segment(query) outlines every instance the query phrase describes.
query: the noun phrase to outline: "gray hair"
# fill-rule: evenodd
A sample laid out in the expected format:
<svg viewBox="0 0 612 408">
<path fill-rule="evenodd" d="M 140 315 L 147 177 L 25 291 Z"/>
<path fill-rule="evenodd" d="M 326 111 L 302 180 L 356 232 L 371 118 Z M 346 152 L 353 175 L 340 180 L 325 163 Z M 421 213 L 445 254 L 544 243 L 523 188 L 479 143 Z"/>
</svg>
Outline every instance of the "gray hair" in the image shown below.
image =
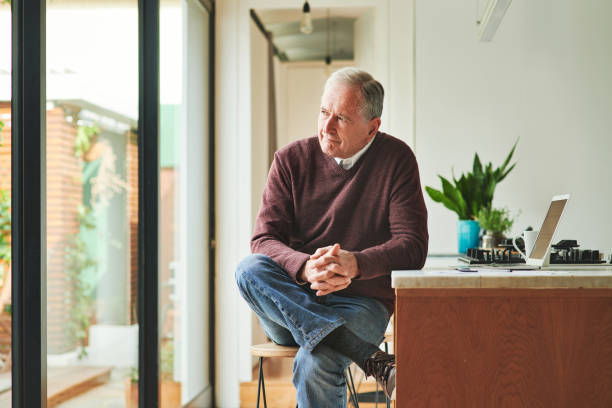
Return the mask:
<svg viewBox="0 0 612 408">
<path fill-rule="evenodd" d="M 384 91 L 383 86 L 368 73 L 362 70 L 352 67 L 345 67 L 333 73 L 326 82 L 325 86 L 325 90 L 333 83 L 339 82 L 349 86 L 357 87 L 361 94 L 361 111 L 364 117 L 368 120 L 381 116 L 383 107 Z"/>
</svg>

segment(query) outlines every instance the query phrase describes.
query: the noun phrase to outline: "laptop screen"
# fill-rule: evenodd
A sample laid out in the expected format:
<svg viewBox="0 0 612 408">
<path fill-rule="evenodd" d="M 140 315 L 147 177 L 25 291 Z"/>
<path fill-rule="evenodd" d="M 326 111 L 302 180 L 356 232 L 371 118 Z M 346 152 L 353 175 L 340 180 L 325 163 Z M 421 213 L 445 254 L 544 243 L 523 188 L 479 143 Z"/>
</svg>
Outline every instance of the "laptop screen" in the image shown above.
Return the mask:
<svg viewBox="0 0 612 408">
<path fill-rule="evenodd" d="M 532 251 L 528 258 L 537 259 L 543 259 L 546 255 L 548 249 L 550 245 L 555 231 L 568 199 L 566 196 L 564 198 L 552 201 L 542 225 Z"/>
</svg>

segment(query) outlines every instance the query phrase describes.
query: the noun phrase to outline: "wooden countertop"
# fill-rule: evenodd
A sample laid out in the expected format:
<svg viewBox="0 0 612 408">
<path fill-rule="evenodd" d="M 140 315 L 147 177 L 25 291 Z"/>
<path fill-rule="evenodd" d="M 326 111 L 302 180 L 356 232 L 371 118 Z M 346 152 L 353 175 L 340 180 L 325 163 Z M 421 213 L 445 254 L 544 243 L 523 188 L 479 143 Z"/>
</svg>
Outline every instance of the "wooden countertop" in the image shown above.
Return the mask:
<svg viewBox="0 0 612 408">
<path fill-rule="evenodd" d="M 456 257 L 430 257 L 423 270 L 400 270 L 392 272 L 392 287 L 398 289 L 423 288 L 516 288 L 529 289 L 574 288 L 612 288 L 612 265 L 607 265 L 603 267 L 579 266 L 565 267 L 551 267 L 544 270 L 518 271 L 491 270 L 483 269 L 476 272 L 461 272 L 453 269 L 453 265 L 457 265 Z"/>
</svg>

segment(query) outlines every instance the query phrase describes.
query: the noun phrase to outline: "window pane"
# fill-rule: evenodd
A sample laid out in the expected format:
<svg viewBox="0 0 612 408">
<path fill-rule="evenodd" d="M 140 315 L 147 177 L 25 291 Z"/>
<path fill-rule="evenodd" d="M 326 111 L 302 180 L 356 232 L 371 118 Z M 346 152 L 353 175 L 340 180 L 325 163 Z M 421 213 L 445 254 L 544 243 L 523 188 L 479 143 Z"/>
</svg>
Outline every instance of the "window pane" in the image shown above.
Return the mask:
<svg viewBox="0 0 612 408">
<path fill-rule="evenodd" d="M 10 5 L 5 1 L 0 0 L 0 407 L 11 407 L 11 280 L 11 189 L 11 71 L 11 12 Z"/>
<path fill-rule="evenodd" d="M 48 0 L 46 29 L 47 75 L 47 335 L 48 365 L 47 386 L 49 403 L 63 407 L 137 406 L 138 330 L 137 321 L 138 175 L 136 133 L 138 105 L 138 17 L 136 0 L 92 1 Z"/>
<path fill-rule="evenodd" d="M 162 1 L 160 19 L 160 183 L 160 310 L 160 351 L 161 407 L 168 407 L 185 405 L 198 397 L 193 406 L 206 406 L 210 400 L 209 357 L 208 236 L 208 162 L 209 120 L 208 115 L 209 81 L 209 14 L 197 0 L 181 1 Z"/>
</svg>

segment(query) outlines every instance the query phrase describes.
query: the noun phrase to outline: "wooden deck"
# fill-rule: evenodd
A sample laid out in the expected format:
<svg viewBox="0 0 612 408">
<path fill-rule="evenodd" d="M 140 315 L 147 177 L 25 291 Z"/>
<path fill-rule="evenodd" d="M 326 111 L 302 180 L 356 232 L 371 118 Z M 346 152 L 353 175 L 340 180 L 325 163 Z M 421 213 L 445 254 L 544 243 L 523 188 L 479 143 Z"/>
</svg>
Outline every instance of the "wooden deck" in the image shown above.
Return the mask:
<svg viewBox="0 0 612 408">
<path fill-rule="evenodd" d="M 109 381 L 111 372 L 111 367 L 66 366 L 68 367 L 48 367 L 47 378 L 48 408 L 53 407 L 80 394 Z M 10 406 L 11 396 L 11 391 L 9 390 L 0 394 L 0 408 Z M 6 382 L 7 378 L 10 380 L 10 373 L 3 373 L 1 380 Z"/>
</svg>

